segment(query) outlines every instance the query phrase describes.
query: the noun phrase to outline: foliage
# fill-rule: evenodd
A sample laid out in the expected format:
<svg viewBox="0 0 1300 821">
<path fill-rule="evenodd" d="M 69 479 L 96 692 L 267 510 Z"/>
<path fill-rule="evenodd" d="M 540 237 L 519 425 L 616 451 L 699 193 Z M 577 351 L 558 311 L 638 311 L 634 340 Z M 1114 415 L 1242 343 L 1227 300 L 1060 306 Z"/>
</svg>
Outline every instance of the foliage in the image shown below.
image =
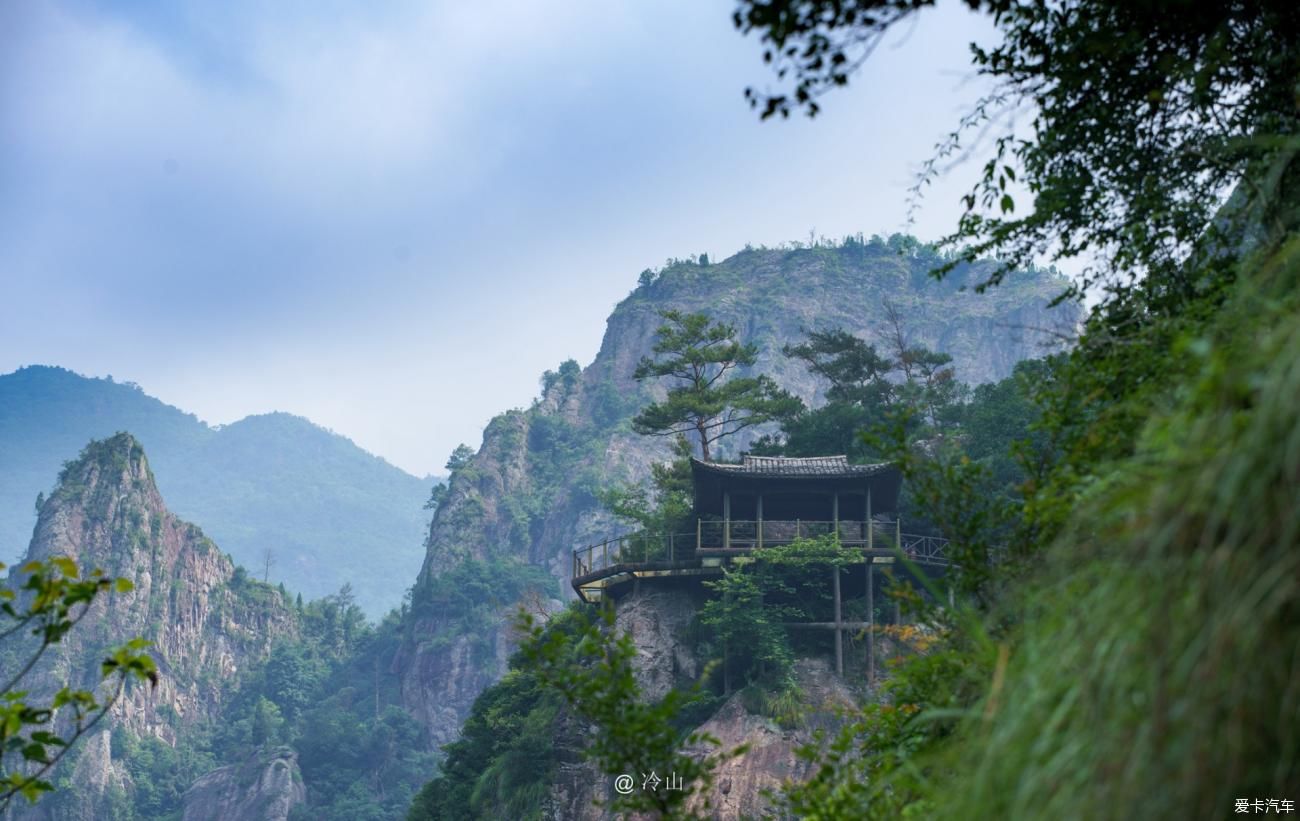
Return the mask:
<svg viewBox="0 0 1300 821">
<path fill-rule="evenodd" d="M 858 433 L 904 420 L 909 438 L 914 440 L 950 433 L 960 425 L 961 408 L 969 390 L 956 380 L 950 356 L 910 342 L 896 308 L 886 303 L 891 328 L 889 352 L 885 353 L 842 329 L 808 332 L 805 341 L 782 348 L 786 356 L 805 361 L 810 372 L 829 381 L 826 404 L 813 410 L 800 407 L 783 417 L 781 436 L 768 435 L 760 439 L 753 449 L 755 453 L 806 456 L 844 453 L 856 461 L 882 460 L 883 454 L 874 441 L 862 438 Z"/>
<path fill-rule="evenodd" d="M 182 805 L 182 796 L 198 778 L 220 765 L 197 739 L 189 739 L 174 747 L 153 736 L 136 737 L 120 725 L 114 728 L 111 737 L 111 750 L 113 758 L 124 765 L 132 780 L 132 790 L 129 814 L 124 811 L 123 816 L 145 819 L 174 817 Z"/>
<path fill-rule="evenodd" d="M 448 491 L 448 486 L 446 482 L 438 482 L 433 485 L 431 490 L 429 499 L 425 502 L 423 509 L 436 511 L 445 499 Z"/>
<path fill-rule="evenodd" d="M 764 598 L 772 581 L 770 576 L 746 572 L 747 566 L 726 571 L 720 580 L 705 582 L 715 594 L 704 604 L 699 613 L 699 621 L 711 629 L 711 635 L 719 644 L 723 659 L 724 691 L 731 692 L 730 677 L 733 669 L 746 680 L 753 679 L 778 688 L 790 684 L 795 659 L 783 622 L 787 609 L 765 604 Z"/>
<path fill-rule="evenodd" d="M 546 370 L 541 379 L 542 391 L 543 395 L 548 394 L 557 387 L 561 387 L 567 392 L 575 388 L 581 379 L 581 368 L 575 360 L 569 359 L 562 362 L 557 371 Z"/>
<path fill-rule="evenodd" d="M 386 819 L 400 816 L 434 764 L 425 732 L 415 719 L 395 705 L 399 700 L 398 684 L 388 671 L 402 637 L 397 610 L 377 626 L 367 623 L 349 588 L 291 610 L 298 623 L 276 639 L 267 658 L 243 668 L 237 680 L 221 683 L 223 708 L 220 721 L 189 724 L 171 746 L 151 737 L 139 738 L 119 725 L 113 732 L 113 755 L 125 765 L 132 778 L 132 798 L 124 816 L 139 819 L 175 819 L 182 812 L 184 791 L 198 778 L 220 765 L 266 759 L 283 746 L 293 747 L 310 793 L 306 817 L 317 819 Z"/>
<path fill-rule="evenodd" d="M 1069 353 L 1023 369 L 1018 391 L 992 385 L 959 415 L 965 440 L 916 453 L 903 429 L 887 435 L 915 493 L 954 538 L 966 599 L 980 606 L 957 618 L 937 650 L 895 671 L 887 699 L 819 755 L 813 781 L 787 790 L 792 812 L 803 817 L 1101 817 L 1114 814 L 1194 817 L 1226 813 L 1240 796 L 1282 794 L 1300 775 L 1300 702 L 1296 696 L 1296 517 L 1293 498 L 1298 309 L 1296 79 L 1300 74 L 1300 14 L 1290 2 L 1122 4 L 1087 0 L 1046 4 L 999 0 L 970 4 L 990 13 L 1004 38 L 995 48 L 974 48 L 975 65 L 1001 83 L 939 148 L 917 186 L 925 186 L 942 160 L 962 150 L 971 130 L 994 130 L 983 171 L 937 273 L 991 251 L 1002 260 L 989 284 L 1039 253 L 1057 259 L 1096 254 L 1078 288 L 1105 287 L 1077 346 Z M 819 91 L 844 83 L 885 30 L 929 3 L 745 0 L 736 25 L 761 32 L 780 76 L 796 80 L 794 97 L 766 97 L 764 115 L 815 106 Z M 1021 139 L 1001 117 L 1022 104 L 1035 110 L 1031 139 Z M 1030 435 L 1009 454 L 1002 432 L 1007 418 L 1031 425 Z M 1017 217 L 1013 195 L 1017 180 L 1035 196 L 1032 210 Z M 1036 409 L 1023 404 L 1023 385 L 1031 380 Z M 878 714 L 909 703 L 911 716 Z"/>
<path fill-rule="evenodd" d="M 302 612 L 298 637 L 279 640 L 266 660 L 245 674 L 227 708 L 225 719 L 213 734 L 212 753 L 220 761 L 238 761 L 253 752 L 288 743 L 296 750 L 305 781 L 310 785 L 310 816 L 316 819 L 389 818 L 402 814 L 432 765 L 424 731 L 414 719 L 398 707 L 397 684 L 386 671 L 402 639 L 397 611 L 376 626 L 370 625 L 346 588 L 335 595 L 307 603 Z"/>
<path fill-rule="evenodd" d="M 861 564 L 861 553 L 841 547 L 833 535 L 814 539 L 796 539 L 789 544 L 753 550 L 744 562 L 725 568 L 722 578 L 704 583 L 714 593 L 699 610 L 699 621 L 709 628 L 709 635 L 719 644 L 711 648 L 723 656 L 724 690 L 729 691 L 732 671 L 748 684 L 756 684 L 769 695 L 790 690 L 795 685 L 792 676 L 795 656 L 784 622 L 829 620 L 829 600 L 826 594 L 828 572 L 841 572 L 850 564 Z"/>
<path fill-rule="evenodd" d="M 0 589 L 0 610 L 10 623 L 0 631 L 0 642 L 14 642 L 4 648 L 6 656 L 14 658 L 14 673 L 6 673 L 0 691 L 0 813 L 6 811 L 12 799 L 20 794 L 32 803 L 54 787 L 45 777 L 81 737 L 92 730 L 112 708 L 130 682 L 148 680 L 153 687 L 159 682 L 155 664 L 143 651 L 149 643 L 137 638 L 109 651 L 99 666 L 100 681 L 108 686 L 103 694 L 63 686 L 47 701 L 21 688 L 51 645 L 58 644 L 84 618 L 97 598 L 108 592 L 127 593 L 134 587 L 128 579 L 110 579 L 98 568 L 83 575 L 75 560 L 57 555 L 47 560 L 30 561 L 18 570 L 25 578 L 18 590 Z M 23 635 L 36 636 L 35 649 L 21 645 Z"/>
<path fill-rule="evenodd" d="M 782 806 L 794 817 L 827 821 L 851 818 L 900 818 L 933 816 L 930 796 L 935 772 L 935 749 L 952 736 L 966 705 L 982 691 L 992 649 L 986 640 L 973 642 L 950 639 L 931 652 L 922 650 L 902 657 L 881 685 L 874 700 L 864 705 L 829 739 L 819 732 L 813 743 L 800 747 L 798 755 L 812 766 L 812 775 L 804 783 L 788 785 L 780 797 Z"/>
<path fill-rule="evenodd" d="M 455 565 L 440 575 L 427 580 L 413 596 L 413 610 L 418 615 L 437 619 L 446 629 L 461 634 L 472 635 L 481 631 L 485 625 L 496 623 L 503 608 L 509 607 L 530 591 L 552 592 L 556 581 L 544 570 L 521 561 L 504 559 L 483 561 L 468 559 Z"/>
<path fill-rule="evenodd" d="M 1232 253 L 1247 222 L 1267 247 L 1295 228 L 1300 214 L 1284 192 L 1293 183 L 1298 116 L 1293 97 L 1300 60 L 1300 11 L 1284 0 L 1215 5 L 1184 0 L 1161 3 L 1116 3 L 1100 0 L 1043 3 L 1020 0 L 971 0 L 969 5 L 988 14 L 1003 37 L 992 49 L 972 44 L 974 65 L 998 84 L 964 119 L 917 185 L 928 183 L 942 158 L 967 150 L 962 137 L 993 130 L 988 149 L 981 179 L 965 199 L 966 212 L 947 246 L 962 246 L 960 257 L 969 260 L 995 251 L 1004 262 L 991 281 L 1045 252 L 1061 260 L 1089 251 L 1101 256 L 1116 297 L 1132 291 L 1153 309 L 1167 311 L 1229 273 Z M 822 92 L 845 84 L 889 29 L 931 3 L 908 0 L 743 0 L 733 19 L 742 32 L 758 32 L 779 77 L 794 79 L 793 93 L 747 94 L 766 116 L 801 108 L 815 115 Z M 1032 211 L 1018 217 L 1009 187 L 1018 181 L 1034 196 Z M 1029 139 L 1015 132 L 1013 115 L 1026 107 L 1033 112 Z M 1237 208 L 1215 214 L 1226 192 L 1244 180 Z"/>
<path fill-rule="evenodd" d="M 651 494 L 641 485 L 626 485 L 610 487 L 600 493 L 600 500 L 608 510 L 621 518 L 635 523 L 641 533 L 651 537 L 678 533 L 690 525 L 693 502 L 693 488 L 690 461 L 692 446 L 684 436 L 674 440 L 674 459 L 667 464 L 659 463 L 651 465 Z"/>
<path fill-rule="evenodd" d="M 871 345 L 842 329 L 834 329 L 827 331 L 809 331 L 804 342 L 783 346 L 785 356 L 804 360 L 810 372 L 826 379 L 830 384 L 826 398 L 832 402 L 844 402 L 867 406 L 888 405 L 892 400 L 893 385 L 886 378 L 898 365 Z"/>
<path fill-rule="evenodd" d="M 635 379 L 671 377 L 679 383 L 669 388 L 666 400 L 645 406 L 632 421 L 633 430 L 643 434 L 679 436 L 692 433 L 700 445 L 703 460 L 710 461 L 712 444 L 738 431 L 788 414 L 798 407 L 798 400 L 779 388 L 767 376 L 729 377 L 729 372 L 738 367 L 753 366 L 757 352 L 756 346 L 737 341 L 734 327 L 724 323 L 712 323 L 706 314 L 687 314 L 674 310 L 663 310 L 659 315 L 666 321 L 659 327 L 653 349 L 656 359 L 642 358 L 635 372 Z"/>
<path fill-rule="evenodd" d="M 1095 465 L 1096 481 L 1054 542 L 1051 564 L 1022 593 L 1025 619 L 1001 689 L 1017 697 L 985 696 L 981 720 L 969 720 L 964 741 L 951 755 L 976 746 L 987 755 L 982 764 L 958 770 L 954 789 L 970 793 L 942 802 L 946 812 L 1052 816 L 1069 801 L 1073 814 L 1096 815 L 1115 805 L 1176 818 L 1225 813 L 1238 797 L 1282 793 L 1300 776 L 1295 730 L 1300 724 L 1296 660 L 1298 525 L 1293 496 L 1298 431 L 1293 410 L 1300 393 L 1300 303 L 1293 294 L 1300 279 L 1300 249 L 1295 241 L 1240 282 L 1218 316 L 1173 348 L 1188 357 L 1175 399 L 1143 425 L 1131 456 Z"/>
<path fill-rule="evenodd" d="M 445 465 L 445 467 L 449 472 L 453 472 L 466 466 L 471 461 L 476 452 L 468 445 L 461 442 L 453 451 Z"/>
</svg>

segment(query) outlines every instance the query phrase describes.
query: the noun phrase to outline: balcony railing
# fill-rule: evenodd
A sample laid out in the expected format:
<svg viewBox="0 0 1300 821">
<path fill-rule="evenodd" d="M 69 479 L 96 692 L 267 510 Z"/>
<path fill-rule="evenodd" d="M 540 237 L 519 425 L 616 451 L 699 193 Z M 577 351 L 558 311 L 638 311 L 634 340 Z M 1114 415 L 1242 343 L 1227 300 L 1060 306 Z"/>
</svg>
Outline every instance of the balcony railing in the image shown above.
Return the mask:
<svg viewBox="0 0 1300 821">
<path fill-rule="evenodd" d="M 628 564 L 646 565 L 652 562 L 675 562 L 692 560 L 696 557 L 697 533 L 678 533 L 665 535 L 627 534 L 574 550 L 573 559 L 572 578 L 579 578 L 601 570 Z"/>
<path fill-rule="evenodd" d="M 840 544 L 848 546 L 862 546 L 888 548 L 899 543 L 900 522 L 861 521 L 845 520 L 833 521 L 797 520 L 763 520 L 697 521 L 697 546 L 701 549 L 746 549 L 784 545 L 798 539 L 818 538 L 838 533 Z"/>
<path fill-rule="evenodd" d="M 572 579 L 578 579 L 607 571 L 618 573 L 621 566 L 631 569 L 652 567 L 668 569 L 681 563 L 692 562 L 702 554 L 727 555 L 731 550 L 741 554 L 757 548 L 785 545 L 802 538 L 815 538 L 838 533 L 840 545 L 867 550 L 899 550 L 910 560 L 933 565 L 947 565 L 947 539 L 902 533 L 900 522 L 862 521 L 775 520 L 751 521 L 742 520 L 720 521 L 697 520 L 695 532 L 662 535 L 628 534 L 573 550 Z"/>
</svg>

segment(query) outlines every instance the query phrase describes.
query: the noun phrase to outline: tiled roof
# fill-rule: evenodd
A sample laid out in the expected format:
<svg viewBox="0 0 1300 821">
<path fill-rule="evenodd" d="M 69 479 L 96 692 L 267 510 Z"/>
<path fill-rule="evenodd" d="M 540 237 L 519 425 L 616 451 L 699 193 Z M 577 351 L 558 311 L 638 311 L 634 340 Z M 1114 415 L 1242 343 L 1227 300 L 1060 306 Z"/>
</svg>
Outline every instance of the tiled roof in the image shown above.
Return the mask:
<svg viewBox="0 0 1300 821">
<path fill-rule="evenodd" d="M 868 465 L 850 465 L 845 455 L 813 457 L 778 457 L 745 455 L 741 464 L 692 461 L 701 468 L 736 475 L 782 477 L 813 477 L 868 476 L 887 470 L 892 466 L 887 463 Z"/>
</svg>

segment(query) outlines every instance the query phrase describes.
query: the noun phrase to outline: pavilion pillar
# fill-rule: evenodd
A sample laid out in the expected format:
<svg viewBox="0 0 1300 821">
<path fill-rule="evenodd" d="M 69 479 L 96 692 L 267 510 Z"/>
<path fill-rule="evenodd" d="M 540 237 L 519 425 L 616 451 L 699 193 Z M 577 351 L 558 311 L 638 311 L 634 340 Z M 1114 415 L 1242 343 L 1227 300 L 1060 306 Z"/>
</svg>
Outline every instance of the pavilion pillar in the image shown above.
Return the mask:
<svg viewBox="0 0 1300 821">
<path fill-rule="evenodd" d="M 832 498 L 833 530 L 837 543 L 839 540 L 839 495 L 838 491 L 834 491 Z"/>
<path fill-rule="evenodd" d="M 869 551 L 874 548 L 874 530 L 872 516 L 872 498 L 870 486 L 868 486 L 866 497 L 866 513 L 867 545 Z"/>
<path fill-rule="evenodd" d="M 867 569 L 867 616 L 868 628 L 867 632 L 868 644 L 868 684 L 874 684 L 875 672 L 875 651 L 874 610 L 874 562 L 873 557 L 868 556 Z"/>
<path fill-rule="evenodd" d="M 756 537 L 757 547 L 761 549 L 763 546 L 763 496 L 760 492 L 756 498 Z"/>
<path fill-rule="evenodd" d="M 730 548 L 731 524 L 731 501 L 729 492 L 724 491 L 723 498 L 723 513 L 724 521 L 723 548 Z"/>
<path fill-rule="evenodd" d="M 835 637 L 834 641 L 836 670 L 837 675 L 843 675 L 842 617 L 841 601 L 840 568 L 836 565 L 832 565 L 833 583 Z"/>
</svg>

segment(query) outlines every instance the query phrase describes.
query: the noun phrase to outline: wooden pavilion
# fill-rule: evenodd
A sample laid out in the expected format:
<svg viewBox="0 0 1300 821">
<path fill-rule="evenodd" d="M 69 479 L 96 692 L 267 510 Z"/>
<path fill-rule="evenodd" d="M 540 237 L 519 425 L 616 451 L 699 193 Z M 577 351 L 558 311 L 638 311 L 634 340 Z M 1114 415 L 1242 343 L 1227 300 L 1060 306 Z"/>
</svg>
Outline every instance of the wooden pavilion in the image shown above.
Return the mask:
<svg viewBox="0 0 1300 821">
<path fill-rule="evenodd" d="M 736 551 L 788 543 L 795 538 L 838 534 L 841 544 L 873 547 L 881 524 L 887 520 L 896 526 L 901 474 L 893 464 L 851 465 L 845 456 L 799 458 L 746 456 L 739 465 L 691 460 L 698 552 Z"/>
<path fill-rule="evenodd" d="M 865 570 L 845 577 L 866 599 L 867 622 L 848 622 L 842 618 L 841 572 L 835 568 L 828 573 L 834 603 L 833 622 L 792 624 L 788 627 L 834 630 L 836 672 L 843 672 L 842 634 L 847 630 L 874 630 L 875 565 L 893 565 L 897 558 L 935 573 L 947 566 L 947 541 L 933 536 L 903 534 L 898 513 L 902 475 L 894 464 L 853 465 L 844 455 L 805 458 L 746 456 L 737 464 L 691 460 L 694 491 L 693 532 L 661 534 L 633 533 L 574 549 L 571 583 L 578 596 L 589 602 L 620 596 L 638 582 L 665 584 L 698 584 L 701 579 L 722 574 L 724 566 L 760 548 L 789 544 L 797 539 L 836 535 L 840 545 L 861 550 Z M 874 655 L 871 651 L 869 664 L 874 676 Z"/>
</svg>

